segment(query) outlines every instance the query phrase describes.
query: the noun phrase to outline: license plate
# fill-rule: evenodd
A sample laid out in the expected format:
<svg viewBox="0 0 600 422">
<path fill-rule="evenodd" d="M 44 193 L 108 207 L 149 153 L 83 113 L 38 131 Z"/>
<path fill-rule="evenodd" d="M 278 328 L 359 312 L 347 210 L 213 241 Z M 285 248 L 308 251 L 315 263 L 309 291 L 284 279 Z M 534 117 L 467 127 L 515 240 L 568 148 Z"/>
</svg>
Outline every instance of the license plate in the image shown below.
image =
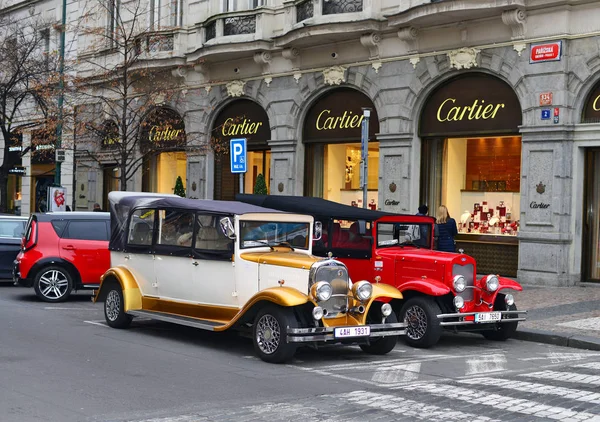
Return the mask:
<svg viewBox="0 0 600 422">
<path fill-rule="evenodd" d="M 501 319 L 501 313 L 499 312 L 489 312 L 487 313 L 476 313 L 475 316 L 475 322 L 489 322 L 500 321 Z"/>
<path fill-rule="evenodd" d="M 334 338 L 340 338 L 357 337 L 370 336 L 370 326 L 353 326 L 351 327 L 342 327 L 334 329 Z"/>
</svg>

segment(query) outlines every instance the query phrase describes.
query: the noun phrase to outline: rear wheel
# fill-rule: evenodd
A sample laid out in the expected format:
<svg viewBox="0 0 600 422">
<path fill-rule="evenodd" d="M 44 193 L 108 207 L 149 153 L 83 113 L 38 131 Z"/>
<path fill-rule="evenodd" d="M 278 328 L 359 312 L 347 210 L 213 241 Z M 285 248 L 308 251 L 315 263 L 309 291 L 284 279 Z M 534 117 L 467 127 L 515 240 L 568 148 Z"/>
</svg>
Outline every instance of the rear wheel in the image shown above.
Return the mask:
<svg viewBox="0 0 600 422">
<path fill-rule="evenodd" d="M 126 328 L 131 324 L 132 316 L 124 312 L 124 302 L 123 293 L 120 285 L 116 283 L 112 283 L 108 287 L 108 291 L 105 299 L 104 306 L 105 320 L 110 327 L 119 329 Z"/>
<path fill-rule="evenodd" d="M 518 327 L 518 321 L 513 322 L 496 323 L 496 330 L 487 330 L 482 332 L 482 334 L 486 339 L 494 341 L 504 341 L 511 337 L 513 337 Z M 505 303 L 504 294 L 498 294 L 495 301 L 494 308 L 495 311 L 503 311 L 507 310 L 512 311 L 518 310 L 515 304 L 509 306 Z M 511 315 L 506 318 L 517 318 L 517 315 Z"/>
<path fill-rule="evenodd" d="M 65 301 L 69 296 L 73 288 L 73 278 L 69 271 L 59 266 L 49 266 L 41 269 L 36 275 L 34 282 L 34 289 L 37 297 L 43 301 L 53 303 Z"/>
<path fill-rule="evenodd" d="M 258 355 L 263 361 L 271 363 L 281 363 L 290 360 L 296 352 L 296 345 L 287 342 L 287 327 L 296 328 L 298 324 L 296 318 L 290 309 L 270 305 L 259 311 L 254 321 L 253 328 L 253 341 L 255 350 Z"/>
<path fill-rule="evenodd" d="M 370 344 L 361 344 L 360 347 L 364 352 L 375 355 L 384 355 L 392 351 L 396 345 L 398 337 L 395 335 L 383 337 L 370 341 Z M 370 311 L 367 320 L 367 322 L 376 324 L 381 323 L 382 319 L 380 312 L 376 312 Z M 385 323 L 397 323 L 398 321 L 397 316 L 393 312 L 386 318 Z"/>
<path fill-rule="evenodd" d="M 407 325 L 406 341 L 410 346 L 420 348 L 429 348 L 438 342 L 442 332 L 442 328 L 437 317 L 441 312 L 439 305 L 429 297 L 414 297 L 406 301 L 400 312 L 400 317 Z"/>
</svg>

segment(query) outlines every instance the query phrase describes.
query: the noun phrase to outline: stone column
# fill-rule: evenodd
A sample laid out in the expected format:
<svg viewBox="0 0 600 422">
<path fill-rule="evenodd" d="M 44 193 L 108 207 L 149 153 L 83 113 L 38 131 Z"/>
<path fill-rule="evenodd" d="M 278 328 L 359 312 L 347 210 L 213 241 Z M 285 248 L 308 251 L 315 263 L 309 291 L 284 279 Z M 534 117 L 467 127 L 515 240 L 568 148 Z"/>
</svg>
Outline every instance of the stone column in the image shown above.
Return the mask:
<svg viewBox="0 0 600 422">
<path fill-rule="evenodd" d="M 395 133 L 391 134 L 378 134 L 376 139 L 380 142 L 379 149 L 379 167 L 378 208 L 387 211 L 397 213 L 411 213 L 411 198 L 412 194 L 411 187 L 411 158 L 413 135 L 408 133 Z"/>
<path fill-rule="evenodd" d="M 521 193 L 520 210 L 519 255 L 518 280 L 524 284 L 563 286 L 574 285 L 580 275 L 571 273 L 569 262 L 574 239 L 570 229 L 573 217 L 571 210 L 573 185 L 573 127 L 564 125 L 549 126 L 525 127 L 521 129 L 522 141 Z"/>
<path fill-rule="evenodd" d="M 271 148 L 271 163 L 270 186 L 269 193 L 273 195 L 297 195 L 302 193 L 296 192 L 297 179 L 298 175 L 296 171 L 297 158 L 296 153 L 297 140 L 271 140 L 267 142 Z"/>
</svg>

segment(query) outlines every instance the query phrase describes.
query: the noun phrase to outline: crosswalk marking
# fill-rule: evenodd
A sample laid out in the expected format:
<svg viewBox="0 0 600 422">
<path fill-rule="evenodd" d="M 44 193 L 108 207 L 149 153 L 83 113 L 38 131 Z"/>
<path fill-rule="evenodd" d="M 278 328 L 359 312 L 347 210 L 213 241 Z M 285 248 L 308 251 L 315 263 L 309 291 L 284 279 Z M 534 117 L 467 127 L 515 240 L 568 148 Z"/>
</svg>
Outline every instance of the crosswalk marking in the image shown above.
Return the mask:
<svg viewBox="0 0 600 422">
<path fill-rule="evenodd" d="M 586 384 L 596 385 L 600 385 L 600 376 L 592 375 L 582 374 L 571 372 L 564 372 L 545 370 L 546 371 L 541 371 L 523 374 L 519 376 L 544 379 L 548 379 L 556 381 L 568 382 Z"/>
<path fill-rule="evenodd" d="M 373 375 L 371 380 L 383 385 L 414 381 L 418 379 L 421 368 L 421 363 L 412 363 L 407 365 L 398 365 L 384 366 L 377 368 Z"/>
<path fill-rule="evenodd" d="M 578 412 L 562 407 L 546 405 L 538 402 L 524 399 L 519 399 L 498 394 L 484 392 L 447 384 L 439 384 L 435 383 L 427 384 L 421 383 L 417 384 L 393 387 L 393 389 L 412 391 L 425 392 L 440 397 L 451 398 L 458 401 L 465 401 L 517 413 L 560 420 L 567 418 L 572 421 L 586 421 L 598 416 L 587 412 Z"/>
<path fill-rule="evenodd" d="M 453 421 L 462 422 L 466 420 L 473 422 L 495 422 L 496 420 L 483 416 L 468 413 L 448 408 L 443 408 L 433 405 L 419 402 L 392 395 L 382 394 L 363 391 L 355 391 L 341 395 L 336 396 L 362 406 L 366 406 L 377 409 L 382 409 L 397 414 L 410 417 L 413 419 L 429 421 L 440 421 L 449 422 Z"/>
<path fill-rule="evenodd" d="M 596 393 L 589 391 L 555 386 L 529 382 L 509 380 L 498 378 L 476 378 L 468 380 L 459 380 L 458 382 L 462 384 L 481 385 L 490 386 L 519 391 L 544 395 L 554 395 L 578 401 L 597 404 L 600 404 L 600 393 Z"/>
<path fill-rule="evenodd" d="M 506 358 L 504 354 L 494 354 L 490 355 L 486 355 L 478 356 L 474 358 L 467 359 L 467 368 L 466 375 L 482 374 L 485 373 L 501 371 L 505 370 L 507 362 Z"/>
<path fill-rule="evenodd" d="M 589 363 L 574 365 L 574 367 L 581 368 L 592 369 L 596 369 L 600 370 L 600 362 L 591 362 Z"/>
</svg>

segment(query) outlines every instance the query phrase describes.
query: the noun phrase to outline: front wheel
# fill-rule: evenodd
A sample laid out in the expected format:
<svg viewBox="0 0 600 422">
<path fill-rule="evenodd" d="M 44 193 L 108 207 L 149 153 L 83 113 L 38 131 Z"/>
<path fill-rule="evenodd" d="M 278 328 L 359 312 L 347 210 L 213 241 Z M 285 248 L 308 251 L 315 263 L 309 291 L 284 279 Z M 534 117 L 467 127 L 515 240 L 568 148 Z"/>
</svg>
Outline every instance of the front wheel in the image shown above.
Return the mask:
<svg viewBox="0 0 600 422">
<path fill-rule="evenodd" d="M 105 320 L 110 327 L 119 329 L 126 328 L 131 324 L 132 316 L 124 312 L 124 300 L 121 286 L 115 283 L 109 286 L 104 305 Z"/>
<path fill-rule="evenodd" d="M 439 305 L 429 297 L 414 297 L 406 301 L 400 312 L 400 317 L 407 325 L 406 341 L 410 346 L 420 348 L 429 348 L 438 342 L 442 332 L 442 328 L 437 317 L 441 312 Z"/>
<path fill-rule="evenodd" d="M 486 339 L 494 341 L 505 341 L 509 338 L 514 336 L 518 326 L 518 321 L 510 322 L 498 323 L 495 330 L 487 330 L 482 332 L 482 334 Z M 494 310 L 501 311 L 507 310 L 512 311 L 518 310 L 515 304 L 509 306 L 505 303 L 503 294 L 498 294 L 495 303 Z M 517 318 L 516 314 L 515 315 L 511 315 L 507 318 Z"/>
<path fill-rule="evenodd" d="M 263 361 L 271 363 L 281 363 L 290 360 L 294 355 L 296 351 L 296 345 L 287 342 L 287 327 L 296 328 L 298 324 L 296 319 L 291 310 L 270 305 L 264 308 L 258 313 L 254 321 L 253 328 L 253 341 L 255 350 L 258 355 Z"/>
<path fill-rule="evenodd" d="M 34 282 L 34 289 L 37 297 L 43 301 L 53 303 L 62 302 L 68 299 L 73 288 L 73 278 L 69 271 L 59 266 L 49 266 L 40 270 L 36 275 Z"/>
<path fill-rule="evenodd" d="M 380 338 L 376 340 L 371 341 L 370 344 L 361 344 L 360 347 L 364 352 L 375 355 L 384 355 L 390 352 L 395 348 L 397 341 L 397 336 L 395 335 Z M 397 323 L 398 321 L 397 316 L 393 312 L 386 318 L 385 323 Z M 368 321 L 372 323 L 381 323 L 382 317 L 379 317 L 378 321 L 373 321 L 368 318 Z"/>
</svg>

